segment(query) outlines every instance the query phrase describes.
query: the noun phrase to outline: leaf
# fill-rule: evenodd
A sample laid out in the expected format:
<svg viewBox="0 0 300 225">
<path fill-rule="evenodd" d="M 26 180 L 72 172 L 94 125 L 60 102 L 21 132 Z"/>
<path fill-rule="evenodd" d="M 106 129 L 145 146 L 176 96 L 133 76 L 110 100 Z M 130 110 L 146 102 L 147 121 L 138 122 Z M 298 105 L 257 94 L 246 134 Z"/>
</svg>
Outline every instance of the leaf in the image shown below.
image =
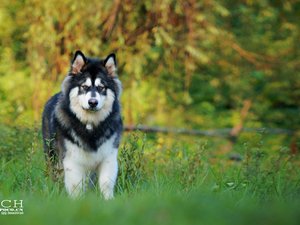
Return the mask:
<svg viewBox="0 0 300 225">
<path fill-rule="evenodd" d="M 195 58 L 200 62 L 203 64 L 207 64 L 210 60 L 208 56 L 202 52 L 203 51 L 198 50 L 192 46 L 188 45 L 186 47 L 186 51 L 191 54 L 191 56 Z"/>
</svg>

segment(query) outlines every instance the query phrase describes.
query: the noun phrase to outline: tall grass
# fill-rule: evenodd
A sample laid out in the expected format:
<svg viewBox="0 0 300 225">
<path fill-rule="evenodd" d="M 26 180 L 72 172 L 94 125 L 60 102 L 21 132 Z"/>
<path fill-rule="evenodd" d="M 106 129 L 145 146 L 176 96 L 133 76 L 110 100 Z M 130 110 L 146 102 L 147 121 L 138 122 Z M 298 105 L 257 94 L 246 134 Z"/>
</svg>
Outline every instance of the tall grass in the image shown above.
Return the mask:
<svg viewBox="0 0 300 225">
<path fill-rule="evenodd" d="M 271 144 L 274 137 L 269 138 L 258 133 L 250 137 L 244 136 L 233 149 L 239 156 L 241 161 L 234 161 L 220 151 L 217 145 L 218 140 L 204 139 L 197 141 L 183 137 L 172 138 L 165 136 L 147 136 L 141 133 L 135 133 L 125 134 L 119 153 L 119 174 L 116 189 L 116 198 L 111 201 L 104 201 L 98 189 L 89 191 L 81 199 L 73 200 L 69 199 L 65 191 L 61 180 L 53 182 L 49 175 L 43 154 L 41 136 L 39 129 L 15 128 L 0 126 L 0 150 L 1 162 L 0 185 L 0 200 L 7 199 L 24 199 L 24 215 L 14 216 L 0 216 L 0 224 L 22 223 L 27 224 L 54 224 L 57 220 L 61 224 L 168 224 L 272 224 L 296 224 L 299 220 L 300 180 L 299 157 L 290 154 L 289 149 L 284 145 Z"/>
</svg>

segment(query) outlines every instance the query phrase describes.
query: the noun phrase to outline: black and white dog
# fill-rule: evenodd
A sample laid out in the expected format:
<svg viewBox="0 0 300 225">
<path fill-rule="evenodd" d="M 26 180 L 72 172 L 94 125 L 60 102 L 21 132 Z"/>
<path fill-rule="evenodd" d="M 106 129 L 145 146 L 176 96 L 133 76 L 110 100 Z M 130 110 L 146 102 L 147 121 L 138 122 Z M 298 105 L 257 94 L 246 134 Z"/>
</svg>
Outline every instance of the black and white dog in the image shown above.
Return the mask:
<svg viewBox="0 0 300 225">
<path fill-rule="evenodd" d="M 88 172 L 97 172 L 100 189 L 105 199 L 109 199 L 113 198 L 114 186 L 116 181 L 118 168 L 117 160 L 118 148 L 120 141 L 123 127 L 120 112 L 120 105 L 119 100 L 122 90 L 121 83 L 117 75 L 116 59 L 114 54 L 110 54 L 105 60 L 101 60 L 93 58 L 87 58 L 81 51 L 77 51 L 72 62 L 70 71 L 62 83 L 62 90 L 48 101 L 44 109 L 42 123 L 42 128 L 45 152 L 54 167 L 63 169 L 65 186 L 67 191 L 72 197 L 76 197 L 80 195 L 84 189 Z"/>
</svg>

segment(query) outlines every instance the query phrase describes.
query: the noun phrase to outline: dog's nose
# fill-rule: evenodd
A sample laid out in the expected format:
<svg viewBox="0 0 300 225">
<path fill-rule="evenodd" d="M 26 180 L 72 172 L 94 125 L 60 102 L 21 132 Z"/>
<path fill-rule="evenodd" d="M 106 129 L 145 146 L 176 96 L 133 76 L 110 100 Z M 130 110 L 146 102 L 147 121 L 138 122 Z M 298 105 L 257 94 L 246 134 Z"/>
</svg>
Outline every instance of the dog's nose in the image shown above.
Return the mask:
<svg viewBox="0 0 300 225">
<path fill-rule="evenodd" d="M 88 105 L 89 103 L 90 107 L 95 108 L 97 106 L 98 102 L 96 99 L 91 98 L 91 99 L 88 100 Z"/>
</svg>

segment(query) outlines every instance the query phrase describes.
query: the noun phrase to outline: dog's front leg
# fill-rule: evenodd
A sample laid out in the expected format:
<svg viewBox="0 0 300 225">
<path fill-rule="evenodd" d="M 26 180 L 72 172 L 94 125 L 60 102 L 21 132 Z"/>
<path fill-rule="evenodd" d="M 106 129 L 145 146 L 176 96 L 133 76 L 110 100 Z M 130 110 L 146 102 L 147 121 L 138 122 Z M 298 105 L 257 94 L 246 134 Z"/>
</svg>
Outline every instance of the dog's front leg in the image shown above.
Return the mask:
<svg viewBox="0 0 300 225">
<path fill-rule="evenodd" d="M 75 198 L 80 196 L 82 192 L 84 187 L 85 171 L 82 166 L 79 165 L 73 162 L 68 160 L 64 160 L 63 164 L 64 166 L 64 176 L 65 186 L 68 193 L 72 198 Z"/>
<path fill-rule="evenodd" d="M 112 199 L 114 196 L 114 188 L 117 176 L 118 169 L 117 154 L 118 150 L 114 149 L 112 154 L 104 159 L 99 168 L 99 183 L 100 189 L 103 195 L 105 200 Z"/>
</svg>

